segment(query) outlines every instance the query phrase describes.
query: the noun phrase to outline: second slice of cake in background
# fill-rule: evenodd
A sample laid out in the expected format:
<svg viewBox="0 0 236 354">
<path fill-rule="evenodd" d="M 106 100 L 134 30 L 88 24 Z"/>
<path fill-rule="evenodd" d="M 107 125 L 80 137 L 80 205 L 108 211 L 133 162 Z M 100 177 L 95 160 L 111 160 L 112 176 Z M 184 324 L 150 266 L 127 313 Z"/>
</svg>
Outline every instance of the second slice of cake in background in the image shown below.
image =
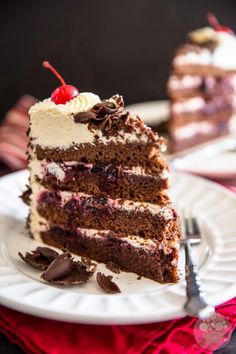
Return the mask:
<svg viewBox="0 0 236 354">
<path fill-rule="evenodd" d="M 230 29 L 220 25 L 212 14 L 208 14 L 208 20 L 212 27 L 206 27 L 192 32 L 188 34 L 188 41 L 177 50 L 174 56 L 172 64 L 172 71 L 168 81 L 168 94 L 170 98 L 170 117 L 167 125 L 167 129 L 170 143 L 169 148 L 170 152 L 176 152 L 209 140 L 229 133 L 230 129 L 230 120 L 235 109 L 236 85 L 236 38 L 234 34 Z"/>
<path fill-rule="evenodd" d="M 122 96 L 116 95 L 102 102 L 99 97 L 92 93 L 81 93 L 63 103 L 55 103 L 54 96 L 36 104 L 30 110 L 29 150 L 30 194 L 29 200 L 30 208 L 28 227 L 33 238 L 53 246 L 66 248 L 72 252 L 107 264 L 111 262 L 117 265 L 123 270 L 133 272 L 162 283 L 178 281 L 178 265 L 180 234 L 177 215 L 167 194 L 169 172 L 167 163 L 160 152 L 165 148 L 165 141 L 146 126 L 140 118 L 124 111 L 124 104 Z"/>
</svg>

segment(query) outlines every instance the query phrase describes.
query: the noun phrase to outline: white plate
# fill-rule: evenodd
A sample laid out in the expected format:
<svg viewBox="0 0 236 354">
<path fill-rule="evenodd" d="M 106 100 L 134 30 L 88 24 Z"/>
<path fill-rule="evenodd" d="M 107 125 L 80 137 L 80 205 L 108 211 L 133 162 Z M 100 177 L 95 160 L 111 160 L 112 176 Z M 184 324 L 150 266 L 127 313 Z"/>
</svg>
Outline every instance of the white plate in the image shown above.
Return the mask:
<svg viewBox="0 0 236 354">
<path fill-rule="evenodd" d="M 231 127 L 232 134 L 224 137 L 219 138 L 184 151 L 182 153 L 170 156 L 171 160 L 177 158 L 174 162 L 174 167 L 181 170 L 198 174 L 206 177 L 220 179 L 230 179 L 236 177 L 236 116 L 233 116 Z M 131 111 L 143 118 L 147 125 L 154 125 L 167 120 L 169 115 L 169 100 L 161 100 L 159 101 L 153 101 L 137 103 L 126 107 L 126 109 Z"/>
<path fill-rule="evenodd" d="M 138 115 L 144 120 L 147 125 L 154 125 L 167 120 L 169 116 L 169 100 L 160 100 L 156 101 L 152 101 L 142 102 L 126 106 L 126 110 L 132 111 L 133 113 Z"/>
<path fill-rule="evenodd" d="M 137 275 L 123 272 L 117 275 L 110 272 L 100 263 L 98 269 L 106 274 L 112 274 L 115 280 L 122 290 L 122 294 L 112 295 L 102 293 L 95 280 L 91 279 L 86 285 L 67 288 L 46 285 L 39 277 L 39 271 L 32 269 L 20 260 L 17 254 L 18 251 L 24 252 L 34 249 L 37 243 L 29 238 L 24 229 L 27 208 L 18 197 L 27 181 L 27 174 L 25 171 L 12 174 L 0 179 L 0 302 L 4 305 L 23 312 L 48 318 L 84 323 L 103 324 L 132 324 L 168 320 L 184 315 L 183 306 L 185 299 L 185 284 L 182 276 L 179 284 L 171 284 L 161 285 L 145 278 L 137 281 Z M 201 277 L 210 303 L 216 305 L 236 296 L 236 221 L 235 217 L 236 209 L 236 198 L 231 193 L 216 185 L 200 178 L 185 174 L 178 173 L 173 175 L 173 181 L 172 194 L 176 202 L 181 201 L 181 207 L 193 206 L 204 227 L 203 243 L 194 247 L 194 253 L 195 259 L 201 270 Z M 183 274 L 183 255 L 181 255 L 180 267 Z"/>
<path fill-rule="evenodd" d="M 214 179 L 223 180 L 230 180 L 236 179 L 236 136 L 229 136 L 227 137 L 219 138 L 213 142 L 209 143 L 202 144 L 201 147 L 192 149 L 185 152 L 181 157 L 181 154 L 171 157 L 173 167 L 179 170 L 184 170 L 185 172 L 189 172 L 194 173 L 206 177 Z"/>
</svg>

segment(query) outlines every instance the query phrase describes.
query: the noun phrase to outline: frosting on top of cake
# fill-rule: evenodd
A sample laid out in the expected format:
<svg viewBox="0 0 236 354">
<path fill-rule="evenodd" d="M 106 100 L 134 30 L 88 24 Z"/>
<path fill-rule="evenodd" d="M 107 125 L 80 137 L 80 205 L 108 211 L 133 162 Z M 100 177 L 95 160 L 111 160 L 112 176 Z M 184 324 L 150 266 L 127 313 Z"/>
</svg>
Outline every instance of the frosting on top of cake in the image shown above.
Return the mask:
<svg viewBox="0 0 236 354">
<path fill-rule="evenodd" d="M 214 50 L 212 62 L 215 66 L 230 70 L 235 70 L 236 68 L 236 38 L 234 35 L 224 32 L 218 32 L 218 37 L 219 43 Z"/>
<path fill-rule="evenodd" d="M 86 111 L 90 109 L 96 104 L 100 102 L 101 102 L 99 96 L 89 92 L 84 92 L 82 93 L 81 93 L 77 96 L 64 104 L 55 104 L 51 99 L 51 98 L 44 99 L 44 100 L 35 104 L 30 108 L 29 113 L 30 115 L 34 115 L 41 111 L 46 111 L 52 115 L 55 115 L 59 113 L 66 114 L 64 113 L 74 114 Z"/>
<path fill-rule="evenodd" d="M 105 144 L 110 142 L 117 143 L 123 143 L 141 141 L 145 143 L 150 142 L 158 145 L 158 148 L 162 148 L 164 144 L 163 139 L 159 139 L 159 135 L 146 126 L 140 118 L 124 111 L 124 102 L 122 96 L 116 95 L 106 100 L 101 101 L 99 97 L 92 93 L 85 92 L 81 94 L 64 104 L 56 104 L 49 99 L 44 100 L 32 106 L 29 112 L 30 116 L 30 127 L 29 136 L 31 140 L 31 145 L 39 145 L 44 148 L 53 148 L 66 149 L 72 146 L 76 146 L 87 143 L 94 144 L 97 142 Z"/>
<path fill-rule="evenodd" d="M 189 37 L 191 41 L 192 45 L 187 44 L 178 51 L 174 60 L 174 65 L 186 65 L 190 64 L 203 65 L 211 65 L 226 70 L 236 70 L 236 36 L 230 33 L 225 32 L 221 31 L 216 31 L 211 28 L 207 27 L 189 33 Z"/>
</svg>

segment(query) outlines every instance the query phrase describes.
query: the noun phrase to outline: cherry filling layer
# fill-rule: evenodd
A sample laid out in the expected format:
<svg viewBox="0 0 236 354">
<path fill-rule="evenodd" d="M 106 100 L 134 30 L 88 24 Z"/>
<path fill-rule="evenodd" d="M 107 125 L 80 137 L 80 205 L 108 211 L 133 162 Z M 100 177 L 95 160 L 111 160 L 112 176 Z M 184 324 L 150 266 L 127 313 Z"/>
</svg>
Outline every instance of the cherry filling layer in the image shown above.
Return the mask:
<svg viewBox="0 0 236 354">
<path fill-rule="evenodd" d="M 125 200 L 91 196 L 67 192 L 55 193 L 57 192 L 42 191 L 38 197 L 38 204 L 37 209 L 40 215 L 51 223 L 58 224 L 63 224 L 70 228 L 76 229 L 77 227 L 88 228 L 99 230 L 111 230 L 122 233 L 124 235 L 134 234 L 146 238 L 154 238 L 161 240 L 166 237 L 172 239 L 175 237 L 176 229 L 176 222 L 177 216 L 171 205 L 159 205 L 148 203 L 142 203 Z"/>
</svg>

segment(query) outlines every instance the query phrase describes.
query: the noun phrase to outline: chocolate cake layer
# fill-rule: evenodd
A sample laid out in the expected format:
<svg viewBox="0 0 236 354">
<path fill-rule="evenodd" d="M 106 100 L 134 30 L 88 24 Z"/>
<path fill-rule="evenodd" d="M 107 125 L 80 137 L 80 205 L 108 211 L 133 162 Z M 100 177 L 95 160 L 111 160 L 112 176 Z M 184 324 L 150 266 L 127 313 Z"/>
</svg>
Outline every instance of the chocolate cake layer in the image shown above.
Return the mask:
<svg viewBox="0 0 236 354">
<path fill-rule="evenodd" d="M 63 224 L 66 228 L 73 229 L 77 229 L 78 227 L 95 229 L 100 230 L 111 230 L 128 234 L 137 235 L 144 238 L 155 238 L 160 241 L 164 239 L 172 239 L 179 235 L 177 216 L 171 204 L 160 205 L 147 203 L 140 203 L 131 201 L 117 200 L 110 199 L 106 197 L 98 197 L 79 194 L 74 195 L 66 192 L 57 193 L 55 192 L 44 191 L 39 193 L 37 198 L 38 202 L 37 209 L 38 213 L 47 220 L 50 224 Z"/>
<path fill-rule="evenodd" d="M 141 166 L 155 172 L 159 173 L 166 169 L 167 169 L 167 163 L 160 154 L 159 149 L 152 144 L 144 143 L 137 143 L 117 144 L 113 142 L 106 144 L 88 144 L 74 145 L 67 149 L 44 149 L 38 145 L 35 146 L 36 157 L 40 160 L 46 159 L 57 162 L 66 161 L 76 161 L 84 163 L 90 163 L 94 164 L 99 163 L 112 164 L 128 166 Z"/>
<path fill-rule="evenodd" d="M 48 231 L 41 233 L 41 237 L 44 242 L 49 245 L 62 248 L 63 247 L 76 254 L 83 256 L 87 256 L 99 262 L 107 263 L 111 262 L 119 266 L 122 270 L 138 274 L 162 283 L 171 282 L 177 282 L 179 278 L 177 269 L 178 259 L 178 251 L 176 248 L 170 249 L 167 254 L 164 249 L 158 249 L 148 250 L 143 247 L 137 247 L 120 238 L 115 237 L 113 232 L 106 234 L 106 237 L 88 237 L 85 232 L 66 230 L 55 226 Z"/>
<path fill-rule="evenodd" d="M 159 176 L 143 174 L 141 169 L 133 170 L 125 169 L 120 166 L 99 164 L 92 165 L 80 163 L 67 164 L 65 163 L 50 163 L 48 162 L 45 167 L 42 175 L 37 179 L 42 185 L 51 190 L 63 190 L 86 193 L 91 195 L 100 196 L 108 196 L 114 199 L 121 198 L 136 201 L 142 201 L 154 203 L 162 203 L 166 200 L 166 196 L 160 192 L 168 188 L 168 172 L 167 170 Z"/>
</svg>

